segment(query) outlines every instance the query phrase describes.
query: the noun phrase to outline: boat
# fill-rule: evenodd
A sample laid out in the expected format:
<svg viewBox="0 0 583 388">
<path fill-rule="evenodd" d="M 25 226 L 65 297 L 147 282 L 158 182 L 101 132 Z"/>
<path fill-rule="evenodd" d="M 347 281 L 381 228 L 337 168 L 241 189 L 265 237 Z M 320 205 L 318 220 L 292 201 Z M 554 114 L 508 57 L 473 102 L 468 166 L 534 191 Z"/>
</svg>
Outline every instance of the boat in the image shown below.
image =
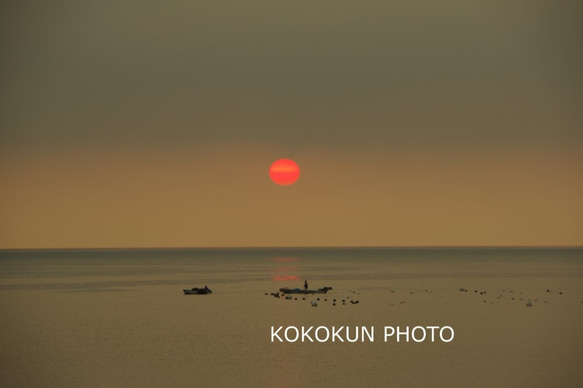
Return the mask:
<svg viewBox="0 0 583 388">
<path fill-rule="evenodd" d="M 184 294 L 187 295 L 193 294 L 197 295 L 201 295 L 212 294 L 212 289 L 211 291 L 208 287 L 200 288 L 195 288 L 197 287 L 190 289 L 183 289 Z"/>
<path fill-rule="evenodd" d="M 322 293 L 324 294 L 328 292 L 328 291 L 332 289 L 332 287 L 324 287 L 316 290 L 303 289 L 297 288 L 293 289 L 287 288 L 280 288 L 279 291 L 285 294 L 318 294 Z"/>
</svg>

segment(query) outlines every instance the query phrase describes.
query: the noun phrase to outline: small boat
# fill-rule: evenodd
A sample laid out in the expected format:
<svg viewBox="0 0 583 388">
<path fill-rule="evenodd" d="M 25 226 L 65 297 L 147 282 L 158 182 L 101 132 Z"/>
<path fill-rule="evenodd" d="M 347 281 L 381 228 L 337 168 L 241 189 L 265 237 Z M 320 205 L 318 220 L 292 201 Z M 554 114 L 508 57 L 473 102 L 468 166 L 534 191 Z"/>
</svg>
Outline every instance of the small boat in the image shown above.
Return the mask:
<svg viewBox="0 0 583 388">
<path fill-rule="evenodd" d="M 332 287 L 324 287 L 316 290 L 303 289 L 297 288 L 293 289 L 287 288 L 280 288 L 279 291 L 285 294 L 312 294 L 327 293 L 327 291 L 332 289 Z"/>
<path fill-rule="evenodd" d="M 201 295 L 212 294 L 212 289 L 211 291 L 208 287 L 200 288 L 195 288 L 197 287 L 190 289 L 183 289 L 184 294 L 187 295 L 193 294 L 197 295 Z"/>
</svg>

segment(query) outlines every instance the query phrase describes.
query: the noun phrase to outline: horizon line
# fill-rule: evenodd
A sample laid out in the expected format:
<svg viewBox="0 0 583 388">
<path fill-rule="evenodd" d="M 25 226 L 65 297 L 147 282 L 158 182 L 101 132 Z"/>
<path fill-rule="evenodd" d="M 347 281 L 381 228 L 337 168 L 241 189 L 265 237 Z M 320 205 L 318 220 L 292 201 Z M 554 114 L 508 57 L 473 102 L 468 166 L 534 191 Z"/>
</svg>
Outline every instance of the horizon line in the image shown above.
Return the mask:
<svg viewBox="0 0 583 388">
<path fill-rule="evenodd" d="M 499 249 L 503 248 L 510 249 L 562 249 L 569 248 L 582 249 L 583 245 L 372 245 L 368 246 L 350 245 L 344 245 L 333 246 L 323 245 L 321 246 L 202 246 L 158 247 L 154 246 L 150 247 L 53 247 L 19 248 L 0 248 L 0 251 L 44 251 L 89 250 L 117 251 L 124 250 L 198 250 L 234 250 L 291 249 L 359 249 Z"/>
</svg>

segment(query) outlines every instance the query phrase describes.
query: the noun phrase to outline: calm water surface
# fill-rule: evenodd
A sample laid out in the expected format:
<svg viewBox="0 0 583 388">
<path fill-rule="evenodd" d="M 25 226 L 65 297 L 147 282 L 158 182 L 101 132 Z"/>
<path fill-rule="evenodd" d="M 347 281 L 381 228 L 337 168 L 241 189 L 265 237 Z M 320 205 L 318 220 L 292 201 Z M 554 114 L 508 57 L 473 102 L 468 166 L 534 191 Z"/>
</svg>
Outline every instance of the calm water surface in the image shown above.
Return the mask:
<svg viewBox="0 0 583 388">
<path fill-rule="evenodd" d="M 99 250 L 38 250 L 0 251 L 0 289 L 23 289 L 36 286 L 45 289 L 67 289 L 71 290 L 140 287 L 151 285 L 205 283 L 219 286 L 223 283 L 290 281 L 306 279 L 313 279 L 318 281 L 419 278 L 427 277 L 504 276 L 546 276 L 551 272 L 558 276 L 580 276 L 577 265 L 583 263 L 583 248 L 338 248 L 323 248 L 317 249 L 301 248 L 279 249 L 265 248 L 261 249 L 153 249 Z"/>
<path fill-rule="evenodd" d="M 220 249 L 0 251 L 0 307 L 4 315 L 0 323 L 0 386 L 51 387 L 190 387 L 194 386 L 249 387 L 387 387 L 483 386 L 512 387 L 580 386 L 583 376 L 578 362 L 583 356 L 583 338 L 579 327 L 583 317 L 583 249 L 471 249 L 467 248 L 415 249 Z M 388 345 L 381 343 L 271 343 L 270 326 L 288 325 L 365 326 L 381 327 L 385 325 L 454 325 L 457 339 L 449 344 L 422 344 Z M 311 307 L 310 299 L 286 300 L 268 295 L 280 287 L 301 287 L 307 278 L 311 288 L 334 287 L 317 308 Z M 181 289 L 206 285 L 214 290 L 212 296 L 184 296 Z M 534 308 L 524 308 L 527 298 L 536 301 Z M 477 292 L 459 292 L 462 285 Z M 341 304 L 343 298 L 361 302 Z"/>
</svg>

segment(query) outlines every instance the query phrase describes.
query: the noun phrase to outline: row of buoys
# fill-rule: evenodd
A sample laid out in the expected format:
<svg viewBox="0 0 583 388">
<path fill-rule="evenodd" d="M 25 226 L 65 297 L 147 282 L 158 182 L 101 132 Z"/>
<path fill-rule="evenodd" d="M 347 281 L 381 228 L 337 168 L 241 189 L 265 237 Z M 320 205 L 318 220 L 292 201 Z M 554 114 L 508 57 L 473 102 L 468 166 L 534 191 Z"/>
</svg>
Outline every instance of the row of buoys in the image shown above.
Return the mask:
<svg viewBox="0 0 583 388">
<path fill-rule="evenodd" d="M 460 287 L 459 290 L 461 292 L 466 292 L 469 290 L 463 287 Z M 549 289 L 546 289 L 547 294 L 548 293 L 552 293 L 553 292 Z M 488 292 L 486 291 L 480 291 L 480 294 L 485 294 Z M 509 293 L 514 293 L 514 291 L 512 290 L 508 290 Z M 479 291 L 476 289 L 475 288 L 474 293 L 476 293 Z M 561 295 L 564 293 L 561 291 L 559 291 L 559 294 Z M 504 289 L 502 289 L 503 294 L 505 292 L 507 291 Z M 520 294 L 523 294 L 523 292 L 520 292 Z"/>
<path fill-rule="evenodd" d="M 269 293 L 265 292 L 265 296 L 270 295 L 276 298 L 279 298 L 284 295 L 286 300 L 298 300 L 298 297 L 292 297 L 292 295 L 287 295 L 283 293 L 274 293 L 276 292 Z M 352 304 L 357 304 L 360 302 L 357 300 L 350 300 L 349 296 L 341 300 L 342 304 L 346 306 L 346 301 L 349 300 L 350 302 Z M 317 300 L 312 300 L 310 304 L 314 307 L 318 306 L 318 302 L 322 300 L 318 296 Z M 337 301 L 334 297 L 334 299 L 332 299 L 332 305 L 335 306 Z M 329 300 L 326 298 L 324 298 L 323 301 L 327 302 Z M 302 300 L 306 300 L 306 298 L 302 296 Z M 356 293 L 355 291 L 351 291 L 349 292 Z"/>
<path fill-rule="evenodd" d="M 527 299 L 526 307 L 533 307 L 533 301 L 530 300 L 532 299 Z M 524 298 L 518 298 L 512 297 L 511 300 L 513 301 L 517 300 L 524 301 Z M 461 292 L 466 292 L 468 291 L 465 287 L 460 287 L 459 290 Z M 495 299 L 500 300 L 504 296 L 503 294 L 499 294 Z M 487 293 L 487 291 L 480 291 L 480 295 L 483 295 Z M 514 290 L 508 290 L 509 294 L 514 294 Z M 546 289 L 547 294 L 552 292 L 550 289 Z M 506 289 L 502 289 L 501 291 L 502 293 L 506 293 Z M 558 291 L 559 295 L 561 295 L 564 293 L 562 291 Z M 474 292 L 474 293 L 478 294 L 478 292 L 477 288 Z M 488 301 L 483 299 L 483 303 L 487 303 Z M 538 299 L 534 299 L 534 302 L 538 302 Z M 548 304 L 549 302 L 545 300 L 543 302 Z M 519 292 L 520 295 L 523 295 L 523 292 Z M 490 305 L 491 304 L 495 303 L 492 301 L 490 301 Z"/>
</svg>

